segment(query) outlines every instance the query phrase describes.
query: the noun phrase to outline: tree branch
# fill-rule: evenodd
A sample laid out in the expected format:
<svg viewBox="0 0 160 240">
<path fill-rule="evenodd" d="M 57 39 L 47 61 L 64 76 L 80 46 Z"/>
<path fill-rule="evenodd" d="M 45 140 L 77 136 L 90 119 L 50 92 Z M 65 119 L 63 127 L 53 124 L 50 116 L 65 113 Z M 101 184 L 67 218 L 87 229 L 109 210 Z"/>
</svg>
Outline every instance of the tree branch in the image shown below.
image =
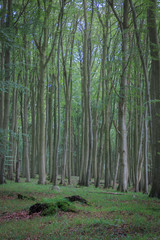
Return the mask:
<svg viewBox="0 0 160 240">
<path fill-rule="evenodd" d="M 17 19 L 13 25 L 14 26 L 15 26 L 24 12 L 30 0 L 27 1 L 27 2 L 20 13 Z"/>
<path fill-rule="evenodd" d="M 107 1 L 111 8 L 119 24 L 121 31 L 123 31 L 123 24 L 115 9 L 114 10 L 113 1 L 112 2 L 109 0 L 107 0 Z"/>
</svg>

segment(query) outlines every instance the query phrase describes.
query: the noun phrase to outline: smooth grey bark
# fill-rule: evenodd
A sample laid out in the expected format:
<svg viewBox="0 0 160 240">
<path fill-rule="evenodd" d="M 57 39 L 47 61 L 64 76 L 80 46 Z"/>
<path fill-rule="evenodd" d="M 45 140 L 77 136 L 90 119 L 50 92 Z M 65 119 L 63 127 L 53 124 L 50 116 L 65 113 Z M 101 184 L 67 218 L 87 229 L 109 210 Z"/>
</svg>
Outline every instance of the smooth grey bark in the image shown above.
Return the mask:
<svg viewBox="0 0 160 240">
<path fill-rule="evenodd" d="M 87 5 L 86 0 L 83 0 L 83 11 L 85 26 L 84 31 L 83 50 L 83 55 L 82 80 L 82 98 L 83 96 L 82 105 L 82 110 L 83 108 L 82 115 L 83 113 L 82 122 L 83 129 L 82 146 L 82 152 L 83 150 L 81 157 L 81 168 L 80 179 L 79 181 L 80 185 L 86 185 L 86 176 L 88 163 L 89 157 L 89 118 L 88 99 L 88 91 L 87 87 L 88 81 L 88 31 L 87 12 Z"/>
<path fill-rule="evenodd" d="M 52 179 L 52 175 L 53 161 L 53 111 L 52 113 L 53 105 L 53 91 L 54 89 L 53 82 L 55 79 L 54 73 L 51 77 L 51 82 L 49 88 L 49 98 L 48 102 L 49 106 L 48 105 L 49 110 L 48 115 L 49 113 L 48 118 L 48 139 L 49 155 L 49 174 L 50 180 Z"/>
<path fill-rule="evenodd" d="M 20 173 L 21 161 L 19 157 L 19 132 L 18 130 L 17 143 L 17 150 L 16 159 L 17 157 L 16 166 L 16 173 L 15 182 L 19 183 L 20 181 Z"/>
<path fill-rule="evenodd" d="M 69 121 L 69 131 L 68 129 L 69 133 L 68 140 L 69 141 L 69 145 L 68 158 L 68 185 L 72 184 L 71 183 L 71 165 L 72 151 L 72 135 L 71 120 L 71 105 L 70 103 L 69 110 L 69 117 L 68 115 Z"/>
<path fill-rule="evenodd" d="M 58 155 L 59 149 L 60 137 L 60 133 L 61 115 L 61 110 L 60 93 L 60 51 L 61 43 L 62 33 L 62 29 L 64 9 L 64 1 L 62 0 L 61 5 L 60 17 L 60 21 L 57 23 L 60 23 L 60 30 L 58 43 L 57 58 L 57 76 L 58 94 L 58 127 L 56 139 L 55 143 L 54 156 L 54 164 L 53 181 L 53 189 L 57 186 L 58 168 Z"/>
<path fill-rule="evenodd" d="M 57 171 L 56 162 L 55 164 L 56 154 L 56 150 L 57 142 L 56 144 L 57 138 L 57 84 L 55 84 L 54 91 L 54 132 L 53 147 L 53 152 L 52 167 L 52 172 L 51 179 L 52 183 L 53 181 L 54 174 L 58 175 Z"/>
<path fill-rule="evenodd" d="M 97 110 L 95 109 L 93 113 L 93 173 L 94 181 L 96 184 L 97 178 L 97 153 L 98 137 L 98 128 L 97 130 L 98 126 L 97 128 L 98 123 L 97 118 Z"/>
<path fill-rule="evenodd" d="M 102 123 L 100 131 L 100 144 L 98 154 L 98 156 L 99 160 L 98 158 L 97 169 L 97 177 L 95 185 L 95 187 L 99 187 L 100 185 L 101 173 L 103 164 L 102 166 L 102 163 L 103 159 L 104 143 L 104 130 L 105 124 L 105 120 L 103 117 L 102 122 Z"/>
<path fill-rule="evenodd" d="M 39 155 L 39 179 L 38 183 L 41 184 L 45 184 L 46 178 L 46 161 L 45 136 L 45 110 L 44 106 L 45 94 L 45 82 L 44 80 L 45 76 L 44 59 L 44 55 L 41 55 L 40 60 L 40 86 L 39 103 L 39 107 L 40 127 L 39 131 L 40 137 Z"/>
<path fill-rule="evenodd" d="M 129 8 L 129 4 L 128 0 L 124 0 L 123 3 L 123 19 L 121 20 L 117 14 L 115 8 L 114 10 L 113 1 L 110 5 L 116 17 L 120 27 L 122 36 L 122 72 L 120 81 L 119 102 L 119 139 L 120 159 L 120 179 L 119 183 L 118 190 L 125 192 L 127 191 L 128 179 L 128 157 L 127 136 L 127 128 L 126 124 L 127 112 L 127 77 L 126 72 L 127 74 L 128 56 L 128 20 Z"/>
<path fill-rule="evenodd" d="M 10 180 L 13 180 L 14 164 L 15 159 L 16 155 L 16 142 L 15 137 L 17 122 L 17 89 L 15 88 L 13 88 L 12 93 L 12 101 L 11 120 L 12 118 L 10 125 L 10 143 L 11 161 L 8 170 L 8 176 Z M 15 74 L 15 68 L 13 71 L 13 82 L 16 83 Z M 13 60 L 15 63 L 15 53 L 13 50 Z M 17 82 L 18 84 L 19 82 L 19 76 Z"/>
<path fill-rule="evenodd" d="M 144 193 L 148 194 L 148 121 L 147 119 L 148 115 L 147 106 L 146 108 L 145 116 L 144 127 L 144 136 L 145 134 L 144 139 Z"/>
<path fill-rule="evenodd" d="M 22 128 L 23 134 L 22 132 L 23 140 L 23 164 L 25 164 L 25 172 L 26 182 L 30 182 L 30 166 L 29 151 L 28 134 L 28 109 L 29 95 L 27 87 L 28 87 L 28 68 L 29 60 L 26 52 L 27 48 L 28 45 L 27 40 L 26 34 L 24 34 L 23 41 L 25 52 L 24 58 L 25 62 L 25 66 L 24 71 L 25 71 L 24 76 L 25 89 L 24 94 L 24 111 L 23 126 L 23 130 Z M 25 23 L 25 15 L 24 17 L 24 25 Z"/>
<path fill-rule="evenodd" d="M 122 72 L 120 86 L 120 91 L 119 96 L 120 94 L 119 105 L 119 131 L 120 131 L 119 135 L 120 141 L 119 139 L 120 153 L 120 180 L 118 188 L 121 191 L 125 192 L 127 191 L 128 179 L 128 159 L 127 138 L 127 128 L 126 124 L 127 114 L 127 102 L 126 104 L 127 98 L 127 78 L 126 74 L 128 59 L 128 53 L 127 55 L 128 47 L 128 22 L 129 4 L 128 0 L 124 0 L 123 3 L 123 12 L 122 33 Z"/>
<path fill-rule="evenodd" d="M 93 163 L 93 121 L 92 116 L 91 99 L 91 74 L 92 56 L 92 40 L 91 42 L 92 30 L 93 19 L 94 11 L 94 1 L 92 0 L 91 3 L 92 12 L 91 13 L 91 21 L 89 30 L 88 47 L 88 82 L 88 105 L 89 129 L 89 156 L 87 169 L 86 176 L 86 186 L 89 186 L 89 184 L 91 176 L 91 167 Z"/>
<path fill-rule="evenodd" d="M 143 159 L 142 154 L 142 149 L 143 139 L 144 123 L 144 117 L 141 122 L 141 130 L 140 134 L 139 147 L 138 151 L 136 153 L 136 160 L 135 175 L 135 191 L 138 192 L 139 192 L 139 185 L 141 178 L 142 162 Z M 138 139 L 138 136 L 137 137 Z"/>
<path fill-rule="evenodd" d="M 114 177 L 113 180 L 113 189 L 116 189 L 116 183 L 118 174 L 119 164 L 120 155 L 118 151 L 117 157 L 116 166 Z"/>
<path fill-rule="evenodd" d="M 10 165 L 8 167 L 8 179 L 13 180 L 13 170 L 14 158 L 15 152 L 14 145 L 15 137 L 14 137 L 16 121 L 16 117 L 15 113 L 17 101 L 16 103 L 16 89 L 14 88 L 12 92 L 12 112 L 11 110 L 12 119 L 10 125 L 10 136 L 9 140 L 10 144 L 10 154 L 11 158 Z M 15 70 L 14 68 L 13 77 L 13 81 L 15 84 Z M 13 51 L 13 59 L 14 59 L 13 61 L 15 62 L 15 54 Z"/>
<path fill-rule="evenodd" d="M 40 106 L 39 97 L 40 93 L 39 86 L 39 80 L 36 87 L 37 92 L 36 101 L 37 101 L 36 114 L 36 173 L 40 174 L 39 173 L 39 156 L 40 140 Z"/>
<path fill-rule="evenodd" d="M 32 125 L 32 137 L 31 154 L 31 178 L 35 178 L 36 168 L 36 118 L 35 114 L 36 110 L 35 105 L 36 100 L 35 83 L 35 75 L 33 74 L 31 85 L 31 109 Z"/>
</svg>

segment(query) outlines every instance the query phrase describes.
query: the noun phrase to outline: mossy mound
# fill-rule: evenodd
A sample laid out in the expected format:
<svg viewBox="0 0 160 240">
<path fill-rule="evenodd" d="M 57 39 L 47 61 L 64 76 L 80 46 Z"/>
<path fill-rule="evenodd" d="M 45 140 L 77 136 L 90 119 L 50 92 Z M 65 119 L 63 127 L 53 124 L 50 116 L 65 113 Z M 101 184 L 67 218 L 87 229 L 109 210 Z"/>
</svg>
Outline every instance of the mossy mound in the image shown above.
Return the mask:
<svg viewBox="0 0 160 240">
<path fill-rule="evenodd" d="M 32 213 L 37 213 L 41 212 L 41 215 L 44 216 L 52 215 L 56 213 L 57 211 L 72 212 L 76 212 L 75 206 L 69 202 L 65 199 L 64 200 L 60 200 L 56 202 L 52 203 L 53 202 L 45 203 L 37 203 L 33 205 L 29 208 L 29 215 L 34 214 Z"/>
<path fill-rule="evenodd" d="M 76 211 L 74 206 L 69 202 L 65 200 L 61 200 L 63 201 L 58 201 L 56 204 L 56 205 L 58 208 L 59 209 L 62 211 L 67 212 L 75 212 Z"/>
<path fill-rule="evenodd" d="M 26 196 L 18 193 L 17 195 L 18 199 L 25 200 L 30 200 L 35 201 L 36 199 L 32 196 Z"/>
<path fill-rule="evenodd" d="M 49 216 L 54 215 L 57 211 L 58 210 L 56 206 L 53 204 L 48 204 L 47 207 L 47 209 L 46 207 L 43 211 L 42 209 L 41 216 Z"/>
<path fill-rule="evenodd" d="M 48 209 L 49 205 L 45 203 L 37 203 L 33 205 L 29 208 L 29 215 L 36 213 L 42 212 L 41 213 L 47 209 Z"/>
<path fill-rule="evenodd" d="M 67 197 L 65 198 L 71 202 L 73 202 L 77 201 L 87 205 L 89 205 L 89 204 L 86 199 L 83 198 L 78 195 L 72 195 L 74 196 Z"/>
</svg>

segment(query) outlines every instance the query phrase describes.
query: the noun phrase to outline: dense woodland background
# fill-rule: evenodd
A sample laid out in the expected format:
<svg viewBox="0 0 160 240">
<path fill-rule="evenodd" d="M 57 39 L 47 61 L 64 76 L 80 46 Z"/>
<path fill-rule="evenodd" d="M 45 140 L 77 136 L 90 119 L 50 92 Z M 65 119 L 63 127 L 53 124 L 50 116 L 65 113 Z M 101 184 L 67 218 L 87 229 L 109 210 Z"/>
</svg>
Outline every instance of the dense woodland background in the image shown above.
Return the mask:
<svg viewBox="0 0 160 240">
<path fill-rule="evenodd" d="M 79 176 L 79 185 L 89 186 L 91 178 L 94 178 L 95 187 L 99 187 L 101 179 L 104 179 L 104 188 L 112 186 L 122 191 L 127 191 L 127 187 L 133 185 L 136 192 L 141 191 L 148 193 L 148 186 L 151 185 L 150 196 L 160 197 L 160 64 L 159 47 L 160 7 L 158 1 L 154 0 L 90 0 L 76 1 L 68 0 L 2 0 L 0 4 L 0 36 L 1 40 L 0 47 L 0 138 L 0 184 L 4 183 L 6 178 L 13 180 L 16 174 L 17 183 L 21 174 L 28 182 L 38 174 L 39 178 L 38 184 L 45 184 L 47 177 L 52 181 L 54 187 L 58 184 L 56 176 L 61 175 L 61 184 L 65 184 L 66 176 L 70 185 L 71 176 Z"/>
</svg>

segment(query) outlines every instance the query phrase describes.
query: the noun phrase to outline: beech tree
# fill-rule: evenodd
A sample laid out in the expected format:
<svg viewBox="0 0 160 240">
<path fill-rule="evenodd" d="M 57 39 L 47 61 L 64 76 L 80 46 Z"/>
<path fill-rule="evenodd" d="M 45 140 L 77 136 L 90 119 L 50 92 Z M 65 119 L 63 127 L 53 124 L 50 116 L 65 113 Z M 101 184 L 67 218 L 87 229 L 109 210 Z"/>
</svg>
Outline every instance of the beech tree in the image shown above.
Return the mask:
<svg viewBox="0 0 160 240">
<path fill-rule="evenodd" d="M 152 184 L 150 196 L 160 197 L 159 158 L 159 125 L 160 121 L 159 90 L 160 76 L 159 35 L 158 28 L 159 20 L 157 16 L 159 12 L 157 0 L 141 1 L 126 0 L 120 1 L 102 0 L 64 1 L 41 0 L 33 1 L 26 0 L 16 1 L 7 0 L 2 2 L 0 7 L 1 21 L 0 33 L 1 37 L 0 50 L 1 63 L 0 74 L 0 184 L 4 183 L 6 179 L 13 180 L 15 175 L 18 183 L 21 176 L 25 177 L 27 182 L 39 175 L 39 184 L 45 184 L 47 178 L 51 181 L 54 188 L 60 183 L 65 185 L 68 177 L 68 184 L 71 184 L 72 175 L 79 177 L 79 185 L 89 186 L 92 180 L 97 188 L 102 184 L 106 188 L 112 186 L 124 192 L 128 190 L 128 185 L 133 186 L 136 192 L 141 191 L 148 193 L 148 186 Z M 62 175 L 59 183 L 58 175 Z"/>
<path fill-rule="evenodd" d="M 8 141 L 8 137 L 9 117 L 10 95 L 10 74 L 11 76 L 10 67 L 10 60 L 11 56 L 10 51 L 10 44 L 4 44 L 4 42 L 2 42 L 2 46 L 0 47 L 5 48 L 2 50 L 1 57 L 1 72 L 2 70 L 1 77 L 1 83 L 3 80 L 3 69 L 4 71 L 4 81 L 6 85 L 6 90 L 5 92 L 1 92 L 1 117 L 0 115 L 1 121 L 0 119 L 1 125 L 1 142 L 0 163 L 0 184 L 2 184 L 5 182 L 4 173 L 5 156 L 7 151 Z M 3 10 L 2 14 L 1 25 L 3 29 L 6 28 L 8 36 L 9 34 L 9 30 L 13 31 L 12 30 L 12 0 L 7 0 L 9 1 L 3 1 L 2 10 Z"/>
<path fill-rule="evenodd" d="M 152 106 L 152 138 L 153 146 L 152 144 L 153 170 L 153 179 L 152 186 L 150 194 L 151 197 L 156 197 L 160 198 L 160 173 L 159 175 L 160 169 L 160 155 L 159 151 L 160 141 L 160 63 L 159 44 L 158 35 L 156 21 L 156 14 L 157 2 L 156 0 L 152 0 L 149 2 L 148 11 L 148 18 L 147 16 L 150 42 L 151 62 L 151 72 L 150 87 Z"/>
</svg>

